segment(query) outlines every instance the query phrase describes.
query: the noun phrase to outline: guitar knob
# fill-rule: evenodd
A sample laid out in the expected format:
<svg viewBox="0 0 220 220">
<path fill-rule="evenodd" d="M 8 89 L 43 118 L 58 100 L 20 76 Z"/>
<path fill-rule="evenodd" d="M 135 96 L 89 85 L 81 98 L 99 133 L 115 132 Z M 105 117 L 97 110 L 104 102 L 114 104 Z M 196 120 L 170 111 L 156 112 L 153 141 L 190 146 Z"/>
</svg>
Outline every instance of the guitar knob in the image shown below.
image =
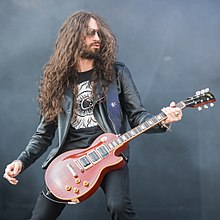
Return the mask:
<svg viewBox="0 0 220 220">
<path fill-rule="evenodd" d="M 83 186 L 88 187 L 89 186 L 89 182 L 87 181 L 83 181 Z"/>
<path fill-rule="evenodd" d="M 65 187 L 66 191 L 70 191 L 72 187 L 68 185 L 68 186 Z"/>
<path fill-rule="evenodd" d="M 73 192 L 77 194 L 78 192 L 79 194 L 79 189 L 76 187 L 74 187 Z"/>
<path fill-rule="evenodd" d="M 201 94 L 204 94 L 205 93 L 205 89 L 202 89 L 201 92 Z"/>
<path fill-rule="evenodd" d="M 76 178 L 75 181 L 76 184 L 78 184 L 82 181 L 78 178 Z"/>
<path fill-rule="evenodd" d="M 198 96 L 202 93 L 199 91 L 198 91 L 196 92 L 196 96 Z"/>
<path fill-rule="evenodd" d="M 210 103 L 210 107 L 213 107 L 214 105 L 214 103 Z"/>
<path fill-rule="evenodd" d="M 204 108 L 207 109 L 208 109 L 208 105 L 204 105 Z"/>
</svg>

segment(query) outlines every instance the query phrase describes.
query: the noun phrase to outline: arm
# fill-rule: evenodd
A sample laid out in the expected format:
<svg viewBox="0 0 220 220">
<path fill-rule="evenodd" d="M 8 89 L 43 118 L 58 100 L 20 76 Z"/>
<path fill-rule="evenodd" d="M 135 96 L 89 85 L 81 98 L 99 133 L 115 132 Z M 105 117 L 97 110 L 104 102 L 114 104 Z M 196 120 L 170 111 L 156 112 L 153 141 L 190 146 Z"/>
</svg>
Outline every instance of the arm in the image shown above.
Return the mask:
<svg viewBox="0 0 220 220">
<path fill-rule="evenodd" d="M 129 70 L 125 65 L 121 64 L 118 72 L 120 88 L 121 91 L 120 95 L 120 99 L 123 107 L 128 116 L 129 124 L 130 122 L 131 127 L 134 127 L 142 123 L 153 116 L 149 113 L 146 110 L 143 106 L 137 89 L 132 79 L 131 74 Z M 169 117 L 163 122 L 164 123 L 157 126 L 150 130 L 150 132 L 161 132 L 166 131 L 169 126 L 170 123 L 180 120 L 182 116 L 182 112 L 180 109 L 176 108 L 175 103 L 170 103 L 172 104 L 168 107 L 162 109 L 162 111 Z M 179 112 L 178 116 L 177 118 L 175 112 Z"/>
<path fill-rule="evenodd" d="M 51 144 L 55 134 L 56 128 L 57 127 L 55 122 L 47 122 L 42 118 L 36 132 L 35 133 L 32 137 L 26 148 L 19 156 L 16 160 L 6 166 L 4 177 L 5 178 L 12 184 L 17 184 L 16 176 L 23 171 L 28 167 L 44 153 Z"/>
</svg>

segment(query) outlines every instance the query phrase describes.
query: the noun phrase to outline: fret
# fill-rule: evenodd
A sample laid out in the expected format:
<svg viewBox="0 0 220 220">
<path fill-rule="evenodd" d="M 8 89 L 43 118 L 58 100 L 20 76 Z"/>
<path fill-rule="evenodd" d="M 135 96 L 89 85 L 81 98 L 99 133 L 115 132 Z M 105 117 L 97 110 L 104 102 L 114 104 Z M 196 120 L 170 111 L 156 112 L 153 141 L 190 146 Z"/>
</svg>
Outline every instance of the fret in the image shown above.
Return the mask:
<svg viewBox="0 0 220 220">
<path fill-rule="evenodd" d="M 142 132 L 142 128 L 139 126 L 136 127 L 138 131 L 138 133 Z"/>
<path fill-rule="evenodd" d="M 160 115 L 162 114 L 160 114 L 156 116 L 158 120 L 162 120 L 164 118 Z"/>
<path fill-rule="evenodd" d="M 130 133 L 133 135 L 131 136 L 136 136 L 136 134 L 134 130 L 132 130 L 134 129 L 130 130 L 129 134 Z"/>
<path fill-rule="evenodd" d="M 129 131 L 128 130 L 127 134 L 129 137 L 130 140 L 134 135 Z"/>
<path fill-rule="evenodd" d="M 118 139 L 116 139 L 114 140 L 117 145 L 120 145 L 120 141 L 119 143 Z"/>
<path fill-rule="evenodd" d="M 119 143 L 120 144 L 124 142 L 122 138 L 121 137 L 120 135 L 117 139 L 117 140 Z"/>
<path fill-rule="evenodd" d="M 127 139 L 125 135 L 121 135 L 120 138 L 124 141 L 122 142 L 127 141 Z"/>
<path fill-rule="evenodd" d="M 105 146 L 109 153 L 111 150 L 111 149 L 109 145 L 110 144 L 105 144 Z"/>
<path fill-rule="evenodd" d="M 147 129 L 148 128 L 150 127 L 147 121 L 144 122 L 144 123 Z"/>
<path fill-rule="evenodd" d="M 146 129 L 146 127 L 144 123 L 143 123 L 139 126 L 144 130 Z"/>
<path fill-rule="evenodd" d="M 153 124 L 153 121 L 150 119 L 146 121 L 150 126 Z"/>
<path fill-rule="evenodd" d="M 128 139 L 132 138 L 132 134 L 128 131 L 127 133 L 126 131 L 126 134 L 128 138 L 126 139 Z"/>
<path fill-rule="evenodd" d="M 107 144 L 109 145 L 107 145 L 110 150 L 114 149 L 115 147 L 111 141 L 110 143 Z"/>
<path fill-rule="evenodd" d="M 158 123 L 158 119 L 155 117 L 153 117 L 152 120 L 154 124 Z"/>
<path fill-rule="evenodd" d="M 115 140 L 111 142 L 114 147 L 114 148 L 118 146 L 118 145 L 115 141 Z"/>
<path fill-rule="evenodd" d="M 130 139 L 130 136 L 128 134 L 128 132 L 123 135 L 128 139 L 126 140 Z"/>
<path fill-rule="evenodd" d="M 133 130 L 135 132 L 136 136 L 139 132 L 136 126 Z"/>
<path fill-rule="evenodd" d="M 164 119 L 168 116 L 163 112 L 161 112 L 160 114 L 163 119 Z"/>
</svg>

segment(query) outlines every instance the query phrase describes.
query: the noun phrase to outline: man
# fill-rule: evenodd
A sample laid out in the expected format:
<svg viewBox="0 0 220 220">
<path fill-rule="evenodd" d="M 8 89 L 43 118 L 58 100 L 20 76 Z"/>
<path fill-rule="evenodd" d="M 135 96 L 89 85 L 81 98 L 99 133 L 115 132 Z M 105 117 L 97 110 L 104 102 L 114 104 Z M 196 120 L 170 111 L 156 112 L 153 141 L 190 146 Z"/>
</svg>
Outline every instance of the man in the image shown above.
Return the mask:
<svg viewBox="0 0 220 220">
<path fill-rule="evenodd" d="M 117 134 L 126 132 L 126 122 L 127 120 L 132 128 L 143 122 L 151 116 L 143 107 L 140 100 L 139 95 L 127 67 L 121 63 L 116 63 L 116 39 L 107 25 L 100 17 L 95 14 L 87 12 L 77 12 L 68 18 L 60 30 L 53 54 L 45 67 L 43 77 L 40 88 L 39 99 L 41 114 L 41 120 L 36 132 L 32 137 L 26 148 L 15 161 L 6 166 L 4 177 L 11 183 L 15 185 L 18 183 L 16 176 L 22 172 L 44 153 L 51 144 L 56 130 L 58 130 L 59 145 L 51 151 L 47 159 L 42 166 L 45 170 L 50 162 L 61 153 L 74 149 L 73 145 L 79 148 L 85 148 L 91 145 L 94 140 L 100 135 L 105 132 L 109 132 Z M 132 206 L 129 193 L 129 173 L 127 163 L 129 156 L 128 150 L 125 150 L 122 155 L 126 162 L 124 167 L 118 170 L 109 172 L 104 178 L 101 185 L 106 197 L 108 210 L 113 220 L 133 220 L 137 218 Z M 61 203 L 51 200 L 45 197 L 45 192 L 42 192 L 38 199 L 31 219 L 55 219 L 59 216 L 65 205 Z M 165 132 L 171 123 L 181 120 L 182 116 L 182 111 L 172 102 L 170 106 L 161 110 L 168 116 L 165 120 L 150 130 L 150 132 Z M 111 118 L 112 109 L 119 113 L 119 121 Z M 113 112 L 113 117 L 118 117 L 117 113 Z M 111 95 L 115 93 L 115 90 L 118 95 Z"/>
</svg>

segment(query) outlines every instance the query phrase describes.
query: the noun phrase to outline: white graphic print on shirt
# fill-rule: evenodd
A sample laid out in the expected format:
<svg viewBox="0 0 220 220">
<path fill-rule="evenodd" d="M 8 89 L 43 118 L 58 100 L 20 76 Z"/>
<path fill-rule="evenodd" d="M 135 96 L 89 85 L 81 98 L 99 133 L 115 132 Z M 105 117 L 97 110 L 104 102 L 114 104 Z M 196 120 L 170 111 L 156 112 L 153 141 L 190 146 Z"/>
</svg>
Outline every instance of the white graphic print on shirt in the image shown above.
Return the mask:
<svg viewBox="0 0 220 220">
<path fill-rule="evenodd" d="M 77 101 L 77 108 L 75 112 L 76 116 L 77 117 L 73 117 L 71 124 L 73 128 L 74 127 L 76 129 L 84 128 L 97 126 L 97 122 L 94 117 L 93 112 L 93 98 L 92 89 L 90 85 L 89 86 L 89 81 L 84 81 L 78 85 L 78 93 L 76 101 Z"/>
</svg>

